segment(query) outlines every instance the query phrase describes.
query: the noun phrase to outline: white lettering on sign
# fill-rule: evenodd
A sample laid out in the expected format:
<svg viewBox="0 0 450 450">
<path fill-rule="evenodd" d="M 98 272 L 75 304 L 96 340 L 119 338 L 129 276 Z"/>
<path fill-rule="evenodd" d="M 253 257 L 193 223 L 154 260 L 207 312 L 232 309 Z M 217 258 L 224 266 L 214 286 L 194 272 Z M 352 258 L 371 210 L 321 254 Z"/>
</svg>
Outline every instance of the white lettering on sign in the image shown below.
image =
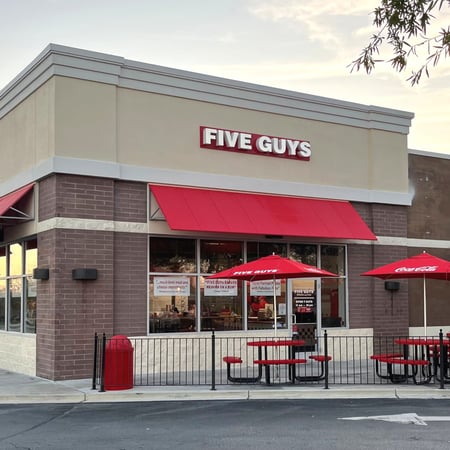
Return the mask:
<svg viewBox="0 0 450 450">
<path fill-rule="evenodd" d="M 424 266 L 420 267 L 411 267 L 413 268 L 405 267 L 400 267 L 394 270 L 397 273 L 413 273 L 417 272 L 421 273 L 428 272 L 434 272 L 439 268 L 436 266 Z"/>
<path fill-rule="evenodd" d="M 220 129 L 200 126 L 200 147 L 210 149 L 243 152 L 250 154 L 263 155 L 304 160 L 309 160 L 312 154 L 310 141 L 292 139 L 255 134 L 244 132 Z"/>
<path fill-rule="evenodd" d="M 155 296 L 190 296 L 190 285 L 188 277 L 155 277 L 154 280 L 154 288 L 153 286 Z"/>
<path fill-rule="evenodd" d="M 257 281 L 250 282 L 250 295 L 253 296 L 263 295 L 266 296 L 273 296 L 273 280 L 261 280 Z M 275 280 L 276 285 L 275 286 L 276 295 L 278 296 L 281 295 L 281 280 Z"/>
<path fill-rule="evenodd" d="M 210 279 L 206 278 L 204 284 L 204 296 L 238 296 L 238 285 L 237 280 L 231 279 Z"/>
</svg>

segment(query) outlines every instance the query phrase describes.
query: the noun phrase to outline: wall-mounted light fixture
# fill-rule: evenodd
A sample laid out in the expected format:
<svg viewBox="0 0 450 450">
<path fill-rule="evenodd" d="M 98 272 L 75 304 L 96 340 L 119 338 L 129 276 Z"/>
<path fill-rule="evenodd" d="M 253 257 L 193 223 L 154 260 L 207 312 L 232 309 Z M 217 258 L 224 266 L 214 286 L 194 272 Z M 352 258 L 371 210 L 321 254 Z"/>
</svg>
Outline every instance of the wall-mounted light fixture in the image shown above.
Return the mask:
<svg viewBox="0 0 450 450">
<path fill-rule="evenodd" d="M 47 268 L 37 268 L 33 269 L 33 279 L 44 280 L 48 280 L 49 278 L 49 269 Z"/>
<path fill-rule="evenodd" d="M 398 291 L 400 287 L 400 282 L 396 281 L 385 281 L 385 286 L 384 284 L 385 290 L 392 291 L 390 292 Z"/>
<path fill-rule="evenodd" d="M 394 292 L 398 291 L 400 287 L 400 282 L 396 281 L 385 281 L 384 285 L 385 289 L 386 290 L 390 292 L 391 296 L 391 315 L 393 315 L 393 296 Z"/>
<path fill-rule="evenodd" d="M 97 269 L 93 268 L 78 268 L 72 270 L 72 279 L 75 280 L 96 280 L 98 274 Z"/>
</svg>

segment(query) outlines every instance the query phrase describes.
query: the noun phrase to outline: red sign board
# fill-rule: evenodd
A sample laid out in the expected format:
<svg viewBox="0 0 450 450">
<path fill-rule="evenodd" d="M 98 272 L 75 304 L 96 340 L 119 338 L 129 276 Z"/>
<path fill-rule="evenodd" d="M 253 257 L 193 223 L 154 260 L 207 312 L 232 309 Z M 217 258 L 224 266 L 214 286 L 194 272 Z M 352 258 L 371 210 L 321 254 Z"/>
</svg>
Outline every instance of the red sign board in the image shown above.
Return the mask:
<svg viewBox="0 0 450 450">
<path fill-rule="evenodd" d="M 200 147 L 215 150 L 222 150 L 248 154 L 269 156 L 309 161 L 311 156 L 311 146 L 310 141 L 257 134 L 239 131 L 227 130 L 201 126 L 200 129 Z"/>
</svg>

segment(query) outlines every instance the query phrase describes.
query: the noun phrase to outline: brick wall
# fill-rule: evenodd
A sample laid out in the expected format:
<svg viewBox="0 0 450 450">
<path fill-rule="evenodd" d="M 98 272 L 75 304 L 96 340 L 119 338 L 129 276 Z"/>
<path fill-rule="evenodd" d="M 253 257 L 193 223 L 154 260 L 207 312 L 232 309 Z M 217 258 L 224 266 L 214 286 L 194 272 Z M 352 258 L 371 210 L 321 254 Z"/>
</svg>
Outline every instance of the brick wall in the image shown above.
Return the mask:
<svg viewBox="0 0 450 450">
<path fill-rule="evenodd" d="M 120 233 L 116 233 L 114 244 L 114 293 L 115 297 L 114 308 L 114 334 L 123 334 L 129 336 L 147 335 L 147 284 L 148 274 L 147 270 L 148 244 L 148 236 L 142 234 Z"/>
<path fill-rule="evenodd" d="M 411 207 L 408 212 L 408 238 L 442 241 L 442 247 L 420 247 L 408 249 L 408 256 L 413 256 L 424 251 L 446 260 L 450 260 L 450 249 L 447 244 L 450 239 L 450 159 L 409 154 L 409 178 L 414 194 Z M 427 280 L 427 325 L 432 326 L 440 326 L 447 325 L 450 314 L 450 303 L 449 299 L 450 281 L 440 280 Z M 423 280 L 409 280 L 410 302 L 410 326 L 423 326 Z"/>
<path fill-rule="evenodd" d="M 123 233 L 101 230 L 54 229 L 38 234 L 38 266 L 50 268 L 50 280 L 38 282 L 37 331 L 37 375 L 51 379 L 75 379 L 91 377 L 92 371 L 94 333 L 141 335 L 146 335 L 147 313 L 147 244 L 148 238 L 145 234 Z M 40 196 L 39 217 L 41 221 L 53 217 L 67 217 L 79 219 L 118 220 L 133 222 L 146 222 L 147 187 L 146 183 L 131 183 L 88 177 L 55 175 L 40 182 Z M 98 269 L 98 280 L 72 280 L 72 269 L 89 267 Z"/>
<path fill-rule="evenodd" d="M 412 189 L 414 193 L 412 205 L 408 214 L 408 237 L 413 238 L 443 240 L 450 240 L 450 159 L 440 158 L 434 158 L 410 154 L 409 157 L 409 176 Z M 448 260 L 450 258 L 450 249 L 447 249 Z"/>
<path fill-rule="evenodd" d="M 373 327 L 376 335 L 390 335 L 407 334 L 409 322 L 408 293 L 408 284 L 405 280 L 400 281 L 401 288 L 391 296 L 391 292 L 384 290 L 384 281 L 379 279 L 361 276 L 360 274 L 377 267 L 407 256 L 407 247 L 375 245 L 348 245 L 348 251 L 349 317 L 350 328 Z M 376 234 L 380 236 L 406 237 L 407 229 L 407 207 L 392 205 L 354 203 L 355 207 L 361 216 Z"/>
</svg>

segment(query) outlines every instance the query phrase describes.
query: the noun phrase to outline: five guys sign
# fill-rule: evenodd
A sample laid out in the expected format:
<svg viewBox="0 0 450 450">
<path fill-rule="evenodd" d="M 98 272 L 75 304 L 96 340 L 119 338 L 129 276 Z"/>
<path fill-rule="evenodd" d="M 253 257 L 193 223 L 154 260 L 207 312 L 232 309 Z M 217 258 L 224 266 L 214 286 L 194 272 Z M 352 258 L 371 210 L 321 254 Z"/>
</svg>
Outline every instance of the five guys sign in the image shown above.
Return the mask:
<svg viewBox="0 0 450 450">
<path fill-rule="evenodd" d="M 311 145 L 309 141 L 284 138 L 237 131 L 227 130 L 200 126 L 200 147 L 204 148 L 237 152 L 258 155 L 262 155 L 310 161 L 311 153 Z"/>
</svg>

